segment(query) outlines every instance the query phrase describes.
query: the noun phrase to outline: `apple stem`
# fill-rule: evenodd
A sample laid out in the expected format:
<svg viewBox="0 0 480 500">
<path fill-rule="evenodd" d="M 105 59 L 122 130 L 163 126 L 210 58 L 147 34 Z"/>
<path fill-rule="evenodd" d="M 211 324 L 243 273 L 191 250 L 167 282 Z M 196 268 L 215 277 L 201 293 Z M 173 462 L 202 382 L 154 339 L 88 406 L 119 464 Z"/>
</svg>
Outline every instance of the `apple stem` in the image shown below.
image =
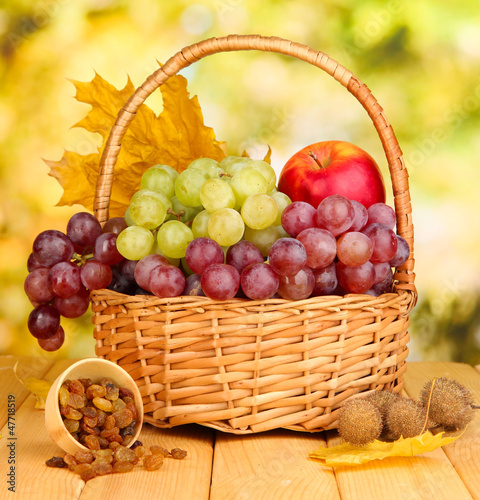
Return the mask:
<svg viewBox="0 0 480 500">
<path fill-rule="evenodd" d="M 326 158 L 323 164 L 318 158 L 316 154 L 311 150 L 309 152 L 308 150 L 308 155 L 315 161 L 320 168 L 321 169 L 327 168 L 330 164 L 331 163 L 331 159 L 330 158 Z"/>
<path fill-rule="evenodd" d="M 310 150 L 308 153 L 309 156 L 313 158 L 314 161 L 318 164 L 320 168 L 323 168 L 323 166 L 319 160 L 318 159 L 318 158 L 313 151 Z"/>
</svg>

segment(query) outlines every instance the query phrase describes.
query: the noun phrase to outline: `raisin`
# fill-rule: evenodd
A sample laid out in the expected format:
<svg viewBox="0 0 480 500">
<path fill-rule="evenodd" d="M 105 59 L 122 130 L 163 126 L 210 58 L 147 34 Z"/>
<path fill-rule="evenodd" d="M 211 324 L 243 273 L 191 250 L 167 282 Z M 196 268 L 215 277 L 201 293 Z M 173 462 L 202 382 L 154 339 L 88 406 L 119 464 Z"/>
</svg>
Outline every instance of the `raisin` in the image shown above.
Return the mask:
<svg viewBox="0 0 480 500">
<path fill-rule="evenodd" d="M 169 456 L 170 454 L 170 452 L 165 448 L 158 445 L 151 445 L 150 448 L 150 452 L 153 454 L 159 454 L 165 457 Z"/>
<path fill-rule="evenodd" d="M 68 389 L 62 386 L 59 390 L 59 400 L 60 404 L 62 407 L 66 407 L 68 405 L 69 393 Z"/>
<path fill-rule="evenodd" d="M 143 465 L 145 469 L 149 471 L 153 471 L 159 469 L 163 464 L 164 459 L 163 455 L 156 454 L 154 455 L 149 455 L 144 457 L 143 461 Z"/>
<path fill-rule="evenodd" d="M 134 448 L 134 451 L 137 457 L 140 458 L 145 454 L 146 450 L 144 446 L 143 445 L 139 445 Z M 129 449 L 133 449 L 133 444 L 132 447 Z"/>
<path fill-rule="evenodd" d="M 135 427 L 136 423 L 134 420 L 131 424 L 121 429 L 120 434 L 123 437 L 129 436 L 134 434 L 135 432 Z"/>
<path fill-rule="evenodd" d="M 125 447 L 126 446 L 119 446 L 115 449 L 114 454 L 114 456 L 117 461 L 133 461 L 137 456 L 135 453 L 135 451 Z"/>
<path fill-rule="evenodd" d="M 113 465 L 113 469 L 112 472 L 115 473 L 124 473 L 129 472 L 134 468 L 134 464 L 132 462 L 118 461 Z"/>
<path fill-rule="evenodd" d="M 122 399 L 118 398 L 112 402 L 112 407 L 113 411 L 117 411 L 122 409 L 126 407 L 126 405 L 124 401 Z"/>
<path fill-rule="evenodd" d="M 187 451 L 183 450 L 179 448 L 175 448 L 171 450 L 171 454 L 172 458 L 180 460 L 183 460 L 187 455 Z"/>
<path fill-rule="evenodd" d="M 102 385 L 95 384 L 90 385 L 86 390 L 86 395 L 88 399 L 93 399 L 97 397 L 104 397 L 106 393 L 105 387 L 100 386 Z"/>
<path fill-rule="evenodd" d="M 107 384 L 106 389 L 106 393 L 105 398 L 111 401 L 114 401 L 118 399 L 119 395 L 119 388 L 112 384 Z"/>
<path fill-rule="evenodd" d="M 83 408 L 83 414 L 85 417 L 94 418 L 98 418 L 97 410 L 96 408 L 91 406 L 86 406 L 88 407 Z"/>
<path fill-rule="evenodd" d="M 103 426 L 103 430 L 109 430 L 114 428 L 115 426 L 115 417 L 112 415 L 107 415 Z"/>
<path fill-rule="evenodd" d="M 125 435 L 127 436 L 123 437 L 122 443 L 124 446 L 128 446 L 132 441 L 134 439 L 132 435 Z"/>
<path fill-rule="evenodd" d="M 101 449 L 105 449 L 109 448 L 109 441 L 105 438 L 101 436 L 97 436 L 98 442 L 99 440 L 100 447 Z"/>
<path fill-rule="evenodd" d="M 109 443 L 107 439 L 107 441 L 109 444 L 108 443 L 108 448 L 114 450 L 119 446 L 121 446 L 121 444 L 115 441 L 110 442 Z"/>
<path fill-rule="evenodd" d="M 75 433 L 79 431 L 80 425 L 78 420 L 70 419 L 69 420 L 68 418 L 64 420 L 64 424 L 69 433 Z"/>
<path fill-rule="evenodd" d="M 107 414 L 103 411 L 99 409 L 96 409 L 97 415 L 97 425 L 101 428 L 104 424 L 107 417 Z"/>
<path fill-rule="evenodd" d="M 74 468 L 77 464 L 78 466 L 78 462 L 73 455 L 67 453 L 66 455 L 65 453 L 64 460 L 65 462 L 68 466 L 70 470 L 74 470 Z"/>
<path fill-rule="evenodd" d="M 132 444 L 133 445 L 129 448 L 134 449 L 139 446 L 143 446 L 143 443 L 141 441 L 137 440 Z"/>
<path fill-rule="evenodd" d="M 131 411 L 127 408 L 124 408 L 124 409 L 117 411 L 112 414 L 114 416 L 116 424 L 119 428 L 123 428 L 129 425 L 133 420 L 133 415 Z"/>
<path fill-rule="evenodd" d="M 98 450 L 94 452 L 95 459 L 98 460 L 102 460 L 111 463 L 113 459 L 113 450 L 109 449 L 101 449 L 103 450 Z"/>
<path fill-rule="evenodd" d="M 97 475 L 104 475 L 112 473 L 112 465 L 102 460 L 95 460 L 92 464 L 92 468 L 96 474 Z"/>
<path fill-rule="evenodd" d="M 82 383 L 78 380 L 74 380 L 70 383 L 69 388 L 70 392 L 78 395 L 82 395 L 85 393 L 85 389 Z"/>
<path fill-rule="evenodd" d="M 134 403 L 134 401 L 133 397 L 129 397 L 127 396 L 123 398 L 123 400 L 125 403 L 126 404 L 130 403 Z"/>
<path fill-rule="evenodd" d="M 67 467 L 67 465 L 62 457 L 56 456 L 55 456 L 50 459 L 46 460 L 45 464 L 49 467 L 58 468 L 62 468 Z"/>
<path fill-rule="evenodd" d="M 77 451 L 74 456 L 78 463 L 90 463 L 94 460 L 94 456 L 92 452 L 93 451 L 87 450 L 83 451 L 82 449 L 81 451 Z"/>
<path fill-rule="evenodd" d="M 97 427 L 90 427 L 83 422 L 81 422 L 80 425 L 82 430 L 87 434 L 99 435 L 100 433 L 100 429 Z"/>
<path fill-rule="evenodd" d="M 132 402 L 128 402 L 126 406 L 132 413 L 134 421 L 138 419 L 138 414 L 137 409 L 134 403 Z"/>
<path fill-rule="evenodd" d="M 99 383 L 102 386 L 106 388 L 106 387 L 108 384 L 112 384 L 113 386 L 113 382 L 110 379 L 106 378 L 102 378 Z"/>
<path fill-rule="evenodd" d="M 83 396 L 75 393 L 70 392 L 69 394 L 68 403 L 69 406 L 75 409 L 79 409 L 84 408 L 85 404 Z"/>
<path fill-rule="evenodd" d="M 100 450 L 100 444 L 98 438 L 94 435 L 90 435 L 85 438 L 85 445 L 91 450 Z"/>
<path fill-rule="evenodd" d="M 127 388 L 120 388 L 119 391 L 119 396 L 123 398 L 126 397 L 134 398 L 134 395 L 132 391 Z"/>
<path fill-rule="evenodd" d="M 116 434 L 117 436 L 119 433 L 119 428 L 117 427 L 115 427 L 111 429 L 104 429 L 101 431 L 100 432 L 100 436 L 107 439 L 112 436 Z"/>
<path fill-rule="evenodd" d="M 98 420 L 96 415 L 94 418 L 84 416 L 83 421 L 87 426 L 92 428 L 97 426 L 97 422 Z"/>
<path fill-rule="evenodd" d="M 85 378 L 87 379 L 79 379 L 80 383 L 84 386 L 85 390 L 94 383 L 92 381 L 90 378 Z"/>
<path fill-rule="evenodd" d="M 112 402 L 104 398 L 99 397 L 95 397 L 92 401 L 95 406 L 96 407 L 101 410 L 107 412 L 111 412 L 112 410 Z"/>
<path fill-rule="evenodd" d="M 107 438 L 109 442 L 114 442 L 114 441 L 119 443 L 120 444 L 124 443 L 122 438 L 119 434 L 115 434 Z"/>
<path fill-rule="evenodd" d="M 68 407 L 61 407 L 60 411 L 62 415 L 66 417 L 68 419 L 74 420 L 78 420 L 82 419 L 83 415 L 79 410 L 75 409 L 70 406 L 66 406 Z"/>
<path fill-rule="evenodd" d="M 80 465 L 76 466 L 75 471 L 76 472 L 80 475 L 81 479 L 85 481 L 86 482 L 96 477 L 97 475 L 90 464 L 78 464 Z"/>
</svg>

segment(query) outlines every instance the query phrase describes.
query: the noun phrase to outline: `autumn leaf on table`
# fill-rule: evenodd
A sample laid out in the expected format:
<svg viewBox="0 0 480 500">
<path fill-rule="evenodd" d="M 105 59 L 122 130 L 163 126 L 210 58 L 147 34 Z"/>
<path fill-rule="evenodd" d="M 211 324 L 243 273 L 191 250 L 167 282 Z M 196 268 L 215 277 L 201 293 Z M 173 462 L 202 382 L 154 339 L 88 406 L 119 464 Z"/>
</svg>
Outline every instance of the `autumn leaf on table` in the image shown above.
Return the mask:
<svg viewBox="0 0 480 500">
<path fill-rule="evenodd" d="M 217 141 L 213 129 L 204 125 L 203 116 L 197 97 L 190 97 L 187 88 L 187 81 L 184 77 L 177 75 L 169 78 L 160 88 L 163 100 L 163 108 L 158 117 L 145 103 L 141 106 L 125 134 L 115 170 L 110 206 L 110 217 L 123 216 L 133 194 L 139 189 L 141 176 L 148 167 L 157 164 L 166 164 L 181 172 L 196 158 L 207 157 L 219 161 L 225 157 L 224 143 Z M 67 150 L 59 161 L 46 161 L 50 169 L 49 175 L 56 178 L 65 191 L 57 205 L 69 205 L 80 204 L 92 212 L 96 184 L 101 155 L 107 139 L 118 113 L 136 89 L 129 78 L 123 89 L 119 90 L 96 73 L 92 81 L 84 82 L 72 81 L 76 89 L 76 100 L 92 105 L 88 115 L 75 125 L 93 133 L 99 133 L 103 143 L 96 154 L 83 155 Z"/>
<path fill-rule="evenodd" d="M 320 449 L 310 453 L 309 457 L 319 460 L 321 464 L 333 467 L 335 466 L 358 465 L 374 460 L 383 459 L 390 457 L 409 457 L 418 455 L 422 453 L 428 452 L 451 443 L 462 435 L 450 436 L 445 436 L 443 432 L 435 435 L 428 431 L 418 436 L 410 438 L 400 438 L 392 442 L 385 442 L 377 440 L 362 447 L 357 447 L 350 444 L 346 443 L 330 448 L 321 447 Z"/>
</svg>

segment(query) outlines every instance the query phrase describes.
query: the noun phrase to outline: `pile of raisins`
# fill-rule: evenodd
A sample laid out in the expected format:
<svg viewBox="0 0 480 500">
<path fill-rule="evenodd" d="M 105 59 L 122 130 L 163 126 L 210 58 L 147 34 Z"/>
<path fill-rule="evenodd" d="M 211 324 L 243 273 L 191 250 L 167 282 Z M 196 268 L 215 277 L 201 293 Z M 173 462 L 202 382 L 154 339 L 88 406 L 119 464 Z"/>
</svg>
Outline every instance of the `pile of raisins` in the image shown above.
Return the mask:
<svg viewBox="0 0 480 500">
<path fill-rule="evenodd" d="M 150 472 L 159 469 L 163 464 L 164 458 L 168 457 L 180 460 L 186 458 L 187 452 L 176 447 L 170 451 L 158 445 L 154 445 L 150 446 L 150 453 L 146 454 L 146 448 L 140 441 L 136 441 L 130 449 L 118 443 L 113 442 L 111 447 L 105 449 L 78 451 L 73 455 L 67 453 L 64 457 L 54 457 L 46 461 L 46 465 L 50 467 L 64 468 L 67 467 L 79 475 L 82 480 L 87 481 L 99 476 L 115 473 L 123 473 L 130 472 L 142 459 L 143 467 Z"/>
<path fill-rule="evenodd" d="M 93 383 L 91 379 L 65 380 L 59 390 L 59 401 L 60 411 L 65 426 L 72 436 L 90 450 L 108 449 L 113 442 L 126 446 L 131 443 L 134 436 L 138 417 L 137 409 L 135 405 L 133 392 L 126 388 L 118 388 L 110 379 L 104 378 L 97 383 Z"/>
</svg>

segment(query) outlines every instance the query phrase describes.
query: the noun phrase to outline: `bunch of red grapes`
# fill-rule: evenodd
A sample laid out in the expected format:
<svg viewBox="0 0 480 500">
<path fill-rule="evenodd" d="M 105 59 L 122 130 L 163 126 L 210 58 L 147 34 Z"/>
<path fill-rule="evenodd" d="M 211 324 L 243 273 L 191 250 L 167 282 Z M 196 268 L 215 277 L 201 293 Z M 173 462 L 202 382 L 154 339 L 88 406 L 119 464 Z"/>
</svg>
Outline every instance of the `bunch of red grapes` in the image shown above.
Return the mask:
<svg viewBox="0 0 480 500">
<path fill-rule="evenodd" d="M 115 289 L 122 277 L 114 268 L 125 260 L 119 253 L 116 246 L 117 235 L 126 225 L 123 218 L 111 218 L 103 228 L 94 216 L 83 211 L 72 216 L 68 222 L 66 233 L 55 230 L 47 230 L 40 233 L 33 242 L 33 249 L 27 261 L 28 274 L 24 283 L 24 290 L 34 307 L 28 318 L 28 328 L 31 334 L 36 337 L 41 348 L 47 351 L 54 351 L 61 347 L 65 338 L 63 328 L 60 324 L 60 317 L 75 318 L 82 316 L 89 308 L 89 290 L 109 287 Z"/>
</svg>

